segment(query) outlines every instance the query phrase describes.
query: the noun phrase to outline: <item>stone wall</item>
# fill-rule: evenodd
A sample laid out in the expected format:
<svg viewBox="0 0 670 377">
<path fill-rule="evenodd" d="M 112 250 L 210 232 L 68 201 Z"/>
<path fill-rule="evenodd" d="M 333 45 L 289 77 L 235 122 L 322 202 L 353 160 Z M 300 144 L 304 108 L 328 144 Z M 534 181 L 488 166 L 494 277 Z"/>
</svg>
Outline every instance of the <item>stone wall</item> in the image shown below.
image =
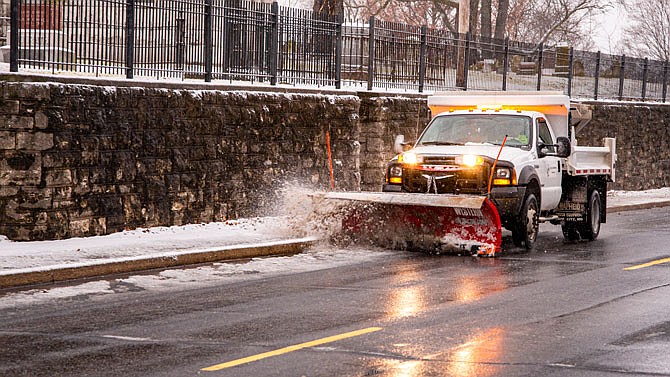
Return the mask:
<svg viewBox="0 0 670 377">
<path fill-rule="evenodd" d="M 0 88 L 0 233 L 16 240 L 53 239 L 111 233 L 129 228 L 217 221 L 269 213 L 283 185 L 289 182 L 325 189 L 330 183 L 325 139 L 326 131 L 330 133 L 334 161 L 339 161 L 336 176 L 338 188 L 350 190 L 359 190 L 360 174 L 355 170 L 340 167 L 359 167 L 359 98 L 351 95 L 334 95 L 178 90 L 102 86 L 3 82 Z"/>
<path fill-rule="evenodd" d="M 584 102 L 593 108 L 593 119 L 577 136 L 579 145 L 602 146 L 604 137 L 616 137 L 618 159 L 616 169 L 616 183 L 610 184 L 609 189 L 626 190 L 641 190 L 665 187 L 670 187 L 670 104 L 618 103 L 590 102 Z"/>
<path fill-rule="evenodd" d="M 393 148 L 395 136 L 400 134 L 404 135 L 407 141 L 416 140 L 430 119 L 430 112 L 426 103 L 425 96 L 417 96 L 405 95 L 397 97 L 389 96 L 383 96 L 373 93 L 359 93 L 361 100 L 360 114 L 361 124 L 361 156 L 360 160 L 361 182 L 361 188 L 366 191 L 380 191 L 383 183 L 386 163 L 395 155 Z"/>
<path fill-rule="evenodd" d="M 0 234 L 16 240 L 54 239 L 113 233 L 127 228 L 176 225 L 272 214 L 283 187 L 290 183 L 316 189 L 330 188 L 326 133 L 330 133 L 336 190 L 379 190 L 395 136 L 401 133 L 413 141 L 430 119 L 424 96 L 370 93 L 305 91 L 273 92 L 271 87 L 256 92 L 202 85 L 188 89 L 188 84 L 146 84 L 143 88 L 127 86 L 136 83 L 118 82 L 104 84 L 60 83 L 17 82 L 22 77 L 0 80 Z M 578 135 L 580 145 L 602 145 L 602 137 L 618 137 L 618 159 L 616 189 L 635 190 L 670 186 L 670 154 L 668 150 L 670 109 L 668 105 L 594 103 L 594 120 Z"/>
</svg>

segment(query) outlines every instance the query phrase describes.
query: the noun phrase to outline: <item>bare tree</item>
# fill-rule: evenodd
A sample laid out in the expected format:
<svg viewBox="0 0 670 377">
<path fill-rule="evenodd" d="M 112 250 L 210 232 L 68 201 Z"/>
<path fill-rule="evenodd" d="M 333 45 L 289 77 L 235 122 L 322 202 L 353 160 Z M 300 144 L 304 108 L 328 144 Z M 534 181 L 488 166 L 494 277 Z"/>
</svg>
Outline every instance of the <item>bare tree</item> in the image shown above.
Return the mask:
<svg viewBox="0 0 670 377">
<path fill-rule="evenodd" d="M 313 11 L 318 14 L 322 14 L 332 16 L 336 16 L 344 13 L 344 0 L 314 0 Z"/>
<path fill-rule="evenodd" d="M 458 1 L 450 0 L 345 0 L 345 7 L 347 10 L 349 20 L 364 20 L 372 16 L 380 20 L 396 22 L 411 25 L 426 25 L 429 27 L 437 29 L 447 29 L 451 31 L 456 31 L 456 11 L 458 7 Z"/>
<path fill-rule="evenodd" d="M 497 13 L 495 27 L 494 38 L 499 39 L 503 39 L 506 35 L 506 31 L 507 21 L 509 13 L 509 0 L 499 0 L 498 3 Z"/>
<path fill-rule="evenodd" d="M 587 20 L 602 12 L 610 6 L 608 1 L 600 0 L 516 0 L 511 4 L 507 26 L 507 31 L 510 38 L 515 40 L 534 43 L 554 43 L 567 42 L 577 47 L 586 48 L 592 45 Z"/>
<path fill-rule="evenodd" d="M 514 40 L 532 43 L 552 43 L 567 42 L 574 46 L 585 48 L 592 46 L 587 20 L 609 6 L 609 0 L 470 0 L 470 14 L 469 29 L 472 34 L 503 39 L 507 36 Z M 354 14 L 359 19 L 365 19 L 370 16 L 383 20 L 415 25 L 427 25 L 432 28 L 444 28 L 457 32 L 457 17 L 458 1 L 450 0 L 346 0 L 345 6 L 350 14 Z M 668 0 L 645 0 L 663 2 Z M 635 1 L 633 0 L 617 0 L 621 1 Z"/>
<path fill-rule="evenodd" d="M 469 0 L 470 2 L 470 11 L 469 30 L 471 34 L 479 34 L 478 26 L 479 6 L 479 0 Z"/>
<path fill-rule="evenodd" d="M 492 25 L 491 21 L 492 15 L 492 4 L 491 0 L 481 0 L 481 36 L 486 38 L 490 38 L 492 34 Z"/>
<path fill-rule="evenodd" d="M 622 39 L 623 47 L 627 52 L 627 54 L 631 52 L 642 57 L 647 57 L 660 60 L 670 60 L 670 6 L 667 0 L 621 0 L 627 12 L 631 22 L 629 26 L 624 29 L 624 35 Z"/>
</svg>

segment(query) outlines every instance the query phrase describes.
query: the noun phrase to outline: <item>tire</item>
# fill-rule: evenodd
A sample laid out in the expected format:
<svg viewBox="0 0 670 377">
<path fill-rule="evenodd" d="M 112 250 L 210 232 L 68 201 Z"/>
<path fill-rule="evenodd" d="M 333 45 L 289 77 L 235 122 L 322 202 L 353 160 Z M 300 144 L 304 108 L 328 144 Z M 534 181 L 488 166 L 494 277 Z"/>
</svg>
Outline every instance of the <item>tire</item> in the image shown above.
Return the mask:
<svg viewBox="0 0 670 377">
<path fill-rule="evenodd" d="M 512 237 L 514 245 L 518 247 L 525 246 L 526 250 L 531 250 L 537 238 L 539 227 L 539 205 L 535 194 L 529 193 L 524 200 L 523 206 L 516 223 L 512 231 Z"/>
<path fill-rule="evenodd" d="M 586 210 L 586 221 L 574 222 L 563 222 L 562 229 L 565 239 L 569 241 L 575 241 L 579 240 L 592 241 L 598 238 L 601 225 L 601 208 L 602 204 L 598 190 L 592 190 Z"/>
</svg>

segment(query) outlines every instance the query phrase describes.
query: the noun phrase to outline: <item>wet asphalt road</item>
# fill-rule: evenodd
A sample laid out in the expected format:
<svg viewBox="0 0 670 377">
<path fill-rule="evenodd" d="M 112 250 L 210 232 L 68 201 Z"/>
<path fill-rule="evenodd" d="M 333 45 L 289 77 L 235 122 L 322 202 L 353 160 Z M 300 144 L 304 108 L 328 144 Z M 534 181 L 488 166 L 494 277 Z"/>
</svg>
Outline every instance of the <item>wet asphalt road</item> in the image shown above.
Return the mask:
<svg viewBox="0 0 670 377">
<path fill-rule="evenodd" d="M 100 297 L 78 296 L 0 310 L 0 376 L 484 376 L 670 376 L 670 262 L 629 270 L 623 268 L 670 257 L 670 208 L 611 214 L 597 242 L 564 244 L 559 227 L 543 226 L 534 252 L 510 248 L 504 257 L 493 259 L 452 256 L 432 256 L 415 253 L 383 253 L 375 260 L 337 268 L 163 292 L 145 290 L 120 286 L 117 293 Z M 256 355 L 259 359 L 225 368 L 224 363 Z M 201 370 L 208 367 L 223 368 L 215 371 Z"/>
</svg>

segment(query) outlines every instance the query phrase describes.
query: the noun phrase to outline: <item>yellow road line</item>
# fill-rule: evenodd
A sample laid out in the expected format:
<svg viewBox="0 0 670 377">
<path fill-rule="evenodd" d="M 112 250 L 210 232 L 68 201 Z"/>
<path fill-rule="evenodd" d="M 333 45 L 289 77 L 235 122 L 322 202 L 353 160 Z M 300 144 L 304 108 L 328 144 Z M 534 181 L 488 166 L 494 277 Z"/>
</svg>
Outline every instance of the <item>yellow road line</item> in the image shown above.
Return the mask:
<svg viewBox="0 0 670 377">
<path fill-rule="evenodd" d="M 669 263 L 670 263 L 670 258 L 666 258 L 658 260 L 657 260 L 642 264 L 624 268 L 625 271 L 635 270 L 660 264 Z"/>
<path fill-rule="evenodd" d="M 208 367 L 200 369 L 203 371 L 216 371 L 256 361 L 263 359 L 296 351 L 305 348 L 318 346 L 324 344 L 333 342 L 344 339 L 358 336 L 382 330 L 380 327 L 372 327 L 368 328 L 341 334 L 328 337 L 307 342 L 255 355 Z"/>
</svg>

